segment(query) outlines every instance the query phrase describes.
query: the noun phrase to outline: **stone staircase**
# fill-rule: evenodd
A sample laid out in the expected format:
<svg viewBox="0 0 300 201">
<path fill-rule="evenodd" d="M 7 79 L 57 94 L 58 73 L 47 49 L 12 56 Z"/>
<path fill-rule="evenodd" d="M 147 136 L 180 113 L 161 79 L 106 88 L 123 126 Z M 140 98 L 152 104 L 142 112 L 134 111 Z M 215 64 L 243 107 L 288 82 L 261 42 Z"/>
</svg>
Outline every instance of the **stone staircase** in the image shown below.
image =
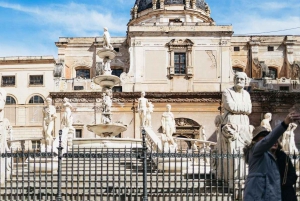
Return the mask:
<svg viewBox="0 0 300 201">
<path fill-rule="evenodd" d="M 141 153 L 141 148 L 123 149 L 72 149 L 73 156 L 80 152 L 80 158 L 70 156 L 62 159 L 61 186 L 61 190 L 62 200 L 91 201 L 130 201 L 138 201 L 143 200 L 143 165 L 139 153 Z M 156 163 L 156 159 L 147 159 L 147 184 L 148 200 L 158 201 L 187 200 L 193 201 L 197 200 L 202 201 L 232 200 L 233 195 L 222 181 L 218 181 L 210 171 L 200 172 L 204 168 L 196 165 L 186 171 L 169 172 L 158 170 Z M 29 161 L 15 163 L 12 172 L 6 174 L 6 182 L 0 186 L 1 192 L 0 200 L 36 200 L 51 201 L 56 200 L 56 196 L 58 187 L 58 176 L 57 171 L 43 172 L 39 169 L 39 158 L 35 158 L 35 171 L 28 171 Z M 100 154 L 98 158 L 94 158 L 95 154 Z M 51 168 L 51 162 L 46 168 Z"/>
</svg>

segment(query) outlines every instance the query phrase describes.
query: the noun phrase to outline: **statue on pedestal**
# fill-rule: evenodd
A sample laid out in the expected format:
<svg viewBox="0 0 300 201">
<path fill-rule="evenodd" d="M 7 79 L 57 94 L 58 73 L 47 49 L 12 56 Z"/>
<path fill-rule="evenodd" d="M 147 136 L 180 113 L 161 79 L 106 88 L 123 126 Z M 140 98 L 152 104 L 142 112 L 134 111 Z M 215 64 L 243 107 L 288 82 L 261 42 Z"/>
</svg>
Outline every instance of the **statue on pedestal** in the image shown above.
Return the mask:
<svg viewBox="0 0 300 201">
<path fill-rule="evenodd" d="M 65 127 L 70 128 L 74 127 L 72 126 L 73 122 L 72 111 L 71 112 L 72 108 L 72 107 L 71 103 L 70 103 L 68 98 L 64 98 L 63 101 L 62 107 L 64 108 L 64 113 L 62 117 L 61 124 Z"/>
<path fill-rule="evenodd" d="M 104 27 L 103 42 L 103 46 L 105 49 L 109 49 L 113 50 L 113 48 L 110 42 L 111 42 L 111 38 L 109 32 L 108 33 L 108 28 L 106 27 Z"/>
<path fill-rule="evenodd" d="M 10 123 L 8 119 L 4 118 L 4 109 L 6 101 L 6 96 L 7 94 L 5 90 L 1 88 L 0 89 L 0 137 L 1 141 L 0 148 L 0 155 L 5 152 L 10 150 L 7 142 L 10 137 L 11 139 L 11 128 Z M 2 185 L 5 181 L 5 176 L 6 172 L 11 170 L 11 160 L 7 160 L 4 158 L 0 157 L 0 161 L 1 183 Z"/>
<path fill-rule="evenodd" d="M 42 145 L 43 146 L 46 148 L 48 146 L 52 146 L 53 140 L 52 131 L 53 133 L 54 125 L 54 121 L 57 116 L 56 114 L 56 110 L 55 106 L 52 105 L 52 100 L 51 98 L 47 98 L 46 101 L 46 105 L 43 109 L 43 135 L 44 137 Z"/>
<path fill-rule="evenodd" d="M 111 112 L 112 102 L 112 90 L 107 88 L 104 90 L 103 97 L 103 113 L 109 113 Z"/>
<path fill-rule="evenodd" d="M 1 88 L 0 89 L 0 121 L 3 121 L 4 117 L 4 109 L 6 101 L 6 96 L 7 94 L 5 90 Z"/>
<path fill-rule="evenodd" d="M 173 113 L 171 111 L 171 106 L 172 105 L 168 104 L 166 106 L 167 111 L 163 113 L 161 120 L 162 127 L 163 133 L 162 138 L 163 144 L 165 148 L 165 149 L 171 146 L 173 146 L 174 149 L 175 147 L 176 149 L 177 145 L 174 140 L 172 136 L 176 131 L 176 127 L 175 120 Z M 164 135 L 166 136 L 163 136 Z"/>
<path fill-rule="evenodd" d="M 102 67 L 102 74 L 105 75 L 111 75 L 112 72 L 110 62 L 111 64 L 111 60 L 108 58 L 104 58 L 103 61 L 104 63 Z"/>
<path fill-rule="evenodd" d="M 218 148 L 218 153 L 228 154 L 234 154 L 243 153 L 243 148 L 251 142 L 252 138 L 252 132 L 254 127 L 249 124 L 249 119 L 248 115 L 252 112 L 252 105 L 249 93 L 244 89 L 247 81 L 247 75 L 243 72 L 237 72 L 234 77 L 234 86 L 225 90 L 222 95 L 222 100 L 224 113 L 221 118 L 217 118 L 223 122 L 221 122 L 218 134 L 218 140 L 217 144 Z M 230 187 L 232 188 L 234 179 L 243 178 L 245 173 L 244 161 L 241 159 L 223 158 L 218 161 L 218 170 L 219 176 L 224 175 L 224 179 L 228 181 L 229 180 Z M 240 172 L 239 176 L 236 172 Z"/>
<path fill-rule="evenodd" d="M 272 114 L 270 113 L 266 113 L 264 116 L 264 118 L 261 122 L 261 126 L 267 129 L 268 131 L 272 131 L 271 124 L 270 126 L 270 122 L 272 119 Z"/>
<path fill-rule="evenodd" d="M 152 120 L 151 114 L 152 114 L 154 109 L 154 105 L 150 102 L 148 102 L 148 106 L 149 105 L 147 109 L 146 117 L 145 126 L 149 127 L 153 126 L 152 125 L 151 118 Z"/>
<path fill-rule="evenodd" d="M 141 127 L 145 126 L 147 117 L 147 109 L 148 111 L 147 107 L 149 104 L 148 100 L 149 99 L 145 98 L 145 92 L 143 91 L 141 92 L 141 96 L 138 100 L 138 105 L 137 109 L 140 117 L 140 125 Z"/>
<path fill-rule="evenodd" d="M 282 137 L 281 143 L 283 148 L 282 149 L 286 152 L 291 154 L 298 153 L 298 150 L 295 143 L 295 134 L 294 132 L 297 127 L 297 124 L 295 123 L 290 123 L 287 130 L 284 133 Z"/>
</svg>

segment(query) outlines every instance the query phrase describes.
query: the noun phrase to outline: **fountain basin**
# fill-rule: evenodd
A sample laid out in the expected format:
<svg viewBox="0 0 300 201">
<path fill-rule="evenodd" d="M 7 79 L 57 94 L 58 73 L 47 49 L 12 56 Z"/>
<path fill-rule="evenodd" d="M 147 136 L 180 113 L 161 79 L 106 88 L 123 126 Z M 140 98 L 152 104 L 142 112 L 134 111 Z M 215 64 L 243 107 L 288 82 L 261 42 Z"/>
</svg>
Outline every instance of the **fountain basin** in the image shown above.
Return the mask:
<svg viewBox="0 0 300 201">
<path fill-rule="evenodd" d="M 142 140 L 138 139 L 126 138 L 76 138 L 72 140 L 73 142 L 73 150 L 84 148 L 142 148 Z"/>
<path fill-rule="evenodd" d="M 100 58 L 102 59 L 107 58 L 111 60 L 115 58 L 116 54 L 116 51 L 109 49 L 102 49 L 98 51 L 97 54 L 99 57 Z"/>
<path fill-rule="evenodd" d="M 111 88 L 116 85 L 120 83 L 121 81 L 119 77 L 112 75 L 100 75 L 94 78 L 94 82 L 102 87 Z"/>
<path fill-rule="evenodd" d="M 122 132 L 126 131 L 127 129 L 127 127 L 122 124 L 116 123 L 112 123 L 114 124 L 101 124 L 91 125 L 87 125 L 88 130 L 92 132 L 101 137 L 108 138 L 114 137 Z"/>
</svg>

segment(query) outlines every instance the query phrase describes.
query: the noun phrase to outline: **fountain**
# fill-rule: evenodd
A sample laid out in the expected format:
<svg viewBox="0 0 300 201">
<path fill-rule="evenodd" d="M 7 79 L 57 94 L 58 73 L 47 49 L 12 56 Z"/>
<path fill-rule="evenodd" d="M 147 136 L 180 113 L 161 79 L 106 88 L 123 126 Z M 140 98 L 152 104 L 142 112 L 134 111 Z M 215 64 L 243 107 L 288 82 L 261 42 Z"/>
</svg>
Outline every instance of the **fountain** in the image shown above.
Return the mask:
<svg viewBox="0 0 300 201">
<path fill-rule="evenodd" d="M 116 76 L 112 75 L 112 72 L 110 64 L 115 57 L 116 53 L 110 43 L 110 36 L 107 28 L 104 28 L 103 43 L 103 48 L 98 51 L 97 54 L 103 61 L 100 71 L 100 75 L 94 78 L 94 83 L 101 86 L 102 90 L 102 104 L 101 123 L 99 124 L 87 125 L 88 130 L 96 134 L 99 138 L 91 139 L 73 139 L 73 145 L 76 145 L 80 147 L 104 147 L 119 148 L 127 146 L 128 147 L 132 146 L 132 142 L 136 140 L 132 139 L 119 139 L 115 138 L 115 136 L 127 130 L 126 126 L 120 123 L 114 123 L 112 120 L 112 114 L 111 110 L 112 104 L 112 88 L 121 82 L 120 78 Z"/>
</svg>

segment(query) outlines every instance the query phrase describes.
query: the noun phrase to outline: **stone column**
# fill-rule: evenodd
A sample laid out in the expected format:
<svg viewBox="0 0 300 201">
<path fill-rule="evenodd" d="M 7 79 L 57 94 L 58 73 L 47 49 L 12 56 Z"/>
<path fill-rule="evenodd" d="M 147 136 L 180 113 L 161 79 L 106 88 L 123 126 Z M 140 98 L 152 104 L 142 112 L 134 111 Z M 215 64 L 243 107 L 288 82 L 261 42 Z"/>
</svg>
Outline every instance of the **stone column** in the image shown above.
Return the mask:
<svg viewBox="0 0 300 201">
<path fill-rule="evenodd" d="M 152 6 L 153 10 L 156 10 L 156 4 L 157 6 L 156 2 L 157 4 L 157 0 L 152 0 L 153 8 Z"/>
<path fill-rule="evenodd" d="M 186 0 L 185 8 L 188 9 L 190 8 L 190 0 Z"/>
<path fill-rule="evenodd" d="M 196 9 L 196 0 L 192 0 L 192 9 Z"/>
<path fill-rule="evenodd" d="M 164 9 L 164 0 L 160 0 L 160 9 Z"/>
</svg>

